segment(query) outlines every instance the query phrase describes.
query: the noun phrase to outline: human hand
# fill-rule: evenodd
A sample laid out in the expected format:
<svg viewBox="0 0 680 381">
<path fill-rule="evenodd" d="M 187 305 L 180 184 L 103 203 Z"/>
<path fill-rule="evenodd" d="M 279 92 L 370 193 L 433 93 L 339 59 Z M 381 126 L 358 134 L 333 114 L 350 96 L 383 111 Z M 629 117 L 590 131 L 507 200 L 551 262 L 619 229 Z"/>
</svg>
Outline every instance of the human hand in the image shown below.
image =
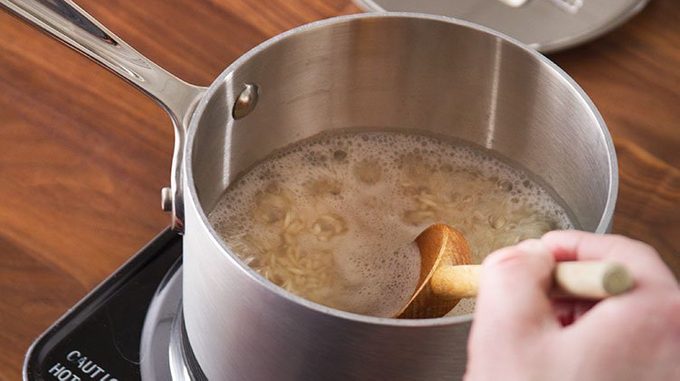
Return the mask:
<svg viewBox="0 0 680 381">
<path fill-rule="evenodd" d="M 482 265 L 481 284 L 468 346 L 467 381 L 492 380 L 680 380 L 680 290 L 677 282 L 653 248 L 643 243 L 619 236 L 601 235 L 575 231 L 558 231 L 546 234 L 539 240 L 529 240 L 512 247 L 502 249 L 488 256 Z M 634 276 L 635 286 L 630 292 L 595 303 L 551 300 L 548 293 L 551 286 L 551 274 L 556 261 L 611 260 L 625 264 Z"/>
</svg>

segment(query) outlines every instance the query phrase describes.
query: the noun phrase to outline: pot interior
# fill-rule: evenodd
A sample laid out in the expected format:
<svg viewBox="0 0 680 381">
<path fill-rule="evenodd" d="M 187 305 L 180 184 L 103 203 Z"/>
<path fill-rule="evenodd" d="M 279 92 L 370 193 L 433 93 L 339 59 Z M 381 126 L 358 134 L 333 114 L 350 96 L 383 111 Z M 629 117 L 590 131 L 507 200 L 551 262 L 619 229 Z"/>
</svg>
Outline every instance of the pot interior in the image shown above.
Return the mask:
<svg viewBox="0 0 680 381">
<path fill-rule="evenodd" d="M 491 150 L 536 175 L 559 195 L 581 229 L 602 232 L 608 228 L 616 192 L 616 159 L 606 127 L 586 96 L 564 73 L 539 54 L 511 42 L 492 32 L 467 24 L 430 16 L 374 15 L 342 19 L 299 28 L 260 45 L 225 71 L 212 86 L 207 100 L 197 111 L 190 151 L 192 175 L 199 202 L 206 213 L 211 210 L 227 186 L 244 171 L 276 150 L 319 133 L 348 128 L 395 128 L 459 139 Z M 246 83 L 258 85 L 259 102 L 250 114 L 239 120 L 232 119 L 232 105 Z"/>
</svg>

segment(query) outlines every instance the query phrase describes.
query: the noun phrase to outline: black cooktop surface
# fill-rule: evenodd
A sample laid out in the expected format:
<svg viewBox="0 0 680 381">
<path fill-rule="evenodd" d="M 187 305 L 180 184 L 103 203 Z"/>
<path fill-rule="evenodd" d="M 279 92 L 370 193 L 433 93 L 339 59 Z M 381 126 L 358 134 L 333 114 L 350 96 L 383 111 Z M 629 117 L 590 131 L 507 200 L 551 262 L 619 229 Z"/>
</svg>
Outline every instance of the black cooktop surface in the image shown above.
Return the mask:
<svg viewBox="0 0 680 381">
<path fill-rule="evenodd" d="M 142 331 L 149 307 L 157 292 L 181 267 L 182 239 L 169 229 L 161 233 L 139 252 L 63 316 L 39 338 L 35 341 L 27 354 L 24 369 L 24 380 L 46 380 L 75 381 L 84 380 L 107 381 L 141 380 L 140 359 L 140 350 Z"/>
</svg>

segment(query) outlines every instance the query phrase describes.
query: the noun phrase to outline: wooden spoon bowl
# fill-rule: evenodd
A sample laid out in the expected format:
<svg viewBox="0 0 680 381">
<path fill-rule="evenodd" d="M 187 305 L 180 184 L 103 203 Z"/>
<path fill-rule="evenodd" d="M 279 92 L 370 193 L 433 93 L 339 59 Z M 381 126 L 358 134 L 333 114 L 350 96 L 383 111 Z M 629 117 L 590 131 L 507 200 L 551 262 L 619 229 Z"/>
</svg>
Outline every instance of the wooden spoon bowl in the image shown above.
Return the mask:
<svg viewBox="0 0 680 381">
<path fill-rule="evenodd" d="M 458 231 L 445 224 L 436 224 L 429 227 L 418 236 L 415 241 L 421 253 L 421 269 L 416 290 L 404 308 L 397 314 L 397 318 L 406 318 L 410 319 L 440 317 L 445 315 L 457 305 L 461 298 L 451 297 L 449 293 L 434 292 L 432 281 L 438 270 L 457 265 L 466 265 L 471 263 L 471 258 L 469 246 L 464 236 Z"/>
</svg>

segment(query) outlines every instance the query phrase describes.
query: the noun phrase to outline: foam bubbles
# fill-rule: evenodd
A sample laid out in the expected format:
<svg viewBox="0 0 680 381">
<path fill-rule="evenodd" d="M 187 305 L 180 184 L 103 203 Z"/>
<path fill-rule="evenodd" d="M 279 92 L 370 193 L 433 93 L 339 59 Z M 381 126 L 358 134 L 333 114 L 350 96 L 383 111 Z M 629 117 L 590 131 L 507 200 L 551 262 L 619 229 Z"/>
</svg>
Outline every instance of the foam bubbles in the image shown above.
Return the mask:
<svg viewBox="0 0 680 381">
<path fill-rule="evenodd" d="M 566 213 L 543 188 L 522 171 L 477 148 L 445 142 L 425 136 L 386 132 L 366 132 L 321 137 L 305 141 L 277 153 L 254 167 L 229 187 L 210 216 L 211 223 L 229 245 L 252 267 L 276 284 L 315 302 L 348 311 L 377 316 L 391 316 L 403 306 L 415 288 L 419 272 L 419 255 L 412 240 L 425 228 L 434 222 L 445 222 L 461 230 L 469 241 L 475 263 L 492 251 L 526 238 L 536 237 L 551 229 L 572 227 Z M 465 302 L 456 309 L 456 313 L 471 312 L 471 302 Z"/>
</svg>

